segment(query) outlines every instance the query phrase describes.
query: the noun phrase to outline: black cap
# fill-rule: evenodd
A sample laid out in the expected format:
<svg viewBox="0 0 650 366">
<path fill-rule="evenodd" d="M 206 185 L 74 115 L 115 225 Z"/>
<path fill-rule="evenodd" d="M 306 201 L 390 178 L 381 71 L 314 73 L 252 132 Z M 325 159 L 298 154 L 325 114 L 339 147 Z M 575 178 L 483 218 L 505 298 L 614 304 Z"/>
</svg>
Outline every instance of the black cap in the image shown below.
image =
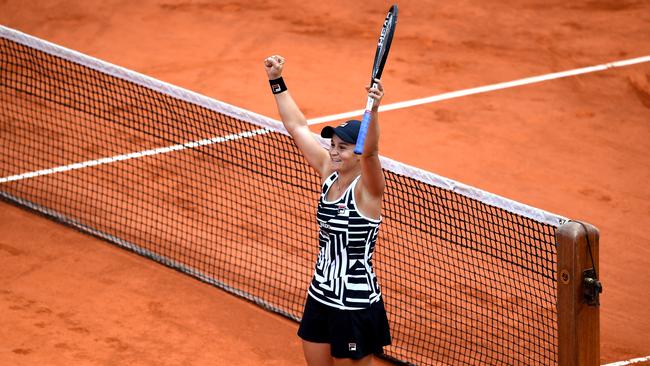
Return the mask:
<svg viewBox="0 0 650 366">
<path fill-rule="evenodd" d="M 336 127 L 327 126 L 322 129 L 321 134 L 322 138 L 331 138 L 335 134 L 344 141 L 348 143 L 356 143 L 360 128 L 362 122 L 358 120 L 349 120 Z"/>
</svg>

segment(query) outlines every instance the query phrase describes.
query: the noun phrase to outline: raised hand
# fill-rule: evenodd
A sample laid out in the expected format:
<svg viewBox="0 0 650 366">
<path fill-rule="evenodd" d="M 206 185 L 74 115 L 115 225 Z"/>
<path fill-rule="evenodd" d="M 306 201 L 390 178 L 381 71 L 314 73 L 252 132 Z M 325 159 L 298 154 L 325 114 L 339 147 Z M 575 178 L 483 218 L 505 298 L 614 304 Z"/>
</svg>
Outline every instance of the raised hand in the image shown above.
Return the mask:
<svg viewBox="0 0 650 366">
<path fill-rule="evenodd" d="M 376 84 L 376 86 L 372 85 L 366 86 L 366 90 L 368 93 L 368 97 L 372 98 L 373 100 L 373 104 L 372 108 L 374 109 L 378 108 L 384 95 L 384 90 L 382 82 L 378 79 L 374 79 L 374 83 L 372 84 Z"/>
<path fill-rule="evenodd" d="M 282 56 L 278 55 L 273 55 L 268 57 L 264 60 L 264 64 L 269 80 L 277 79 L 282 76 L 283 66 L 286 60 Z"/>
</svg>

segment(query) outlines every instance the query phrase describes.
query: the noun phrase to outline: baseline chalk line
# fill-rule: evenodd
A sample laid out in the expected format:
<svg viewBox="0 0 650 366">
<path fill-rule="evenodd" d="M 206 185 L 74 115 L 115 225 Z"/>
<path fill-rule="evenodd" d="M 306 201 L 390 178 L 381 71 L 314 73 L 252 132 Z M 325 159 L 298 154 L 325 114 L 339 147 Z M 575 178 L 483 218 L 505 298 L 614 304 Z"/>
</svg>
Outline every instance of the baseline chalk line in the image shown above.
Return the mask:
<svg viewBox="0 0 650 366">
<path fill-rule="evenodd" d="M 636 358 L 624 361 L 621 361 L 608 364 L 601 366 L 624 366 L 631 365 L 637 363 L 643 362 L 650 361 L 650 354 L 649 356 Z"/>
<path fill-rule="evenodd" d="M 95 166 L 147 156 L 151 156 L 161 154 L 193 148 L 245 138 L 270 132 L 270 130 L 264 128 L 251 131 L 247 131 L 236 134 L 234 134 L 195 141 L 136 152 L 80 162 L 70 164 L 62 166 L 19 174 L 0 178 L 0 184 L 3 183 L 41 176 Z"/>
<path fill-rule="evenodd" d="M 461 97 L 466 96 L 535 83 L 572 76 L 606 70 L 613 68 L 628 66 L 641 63 L 650 62 L 650 55 L 631 59 L 623 60 L 592 66 L 559 72 L 536 76 L 500 83 L 445 93 L 427 97 L 406 101 L 383 105 L 379 107 L 379 112 L 394 110 Z M 363 115 L 365 109 L 360 109 L 352 111 L 310 119 L 307 120 L 309 125 L 350 118 Z"/>
</svg>

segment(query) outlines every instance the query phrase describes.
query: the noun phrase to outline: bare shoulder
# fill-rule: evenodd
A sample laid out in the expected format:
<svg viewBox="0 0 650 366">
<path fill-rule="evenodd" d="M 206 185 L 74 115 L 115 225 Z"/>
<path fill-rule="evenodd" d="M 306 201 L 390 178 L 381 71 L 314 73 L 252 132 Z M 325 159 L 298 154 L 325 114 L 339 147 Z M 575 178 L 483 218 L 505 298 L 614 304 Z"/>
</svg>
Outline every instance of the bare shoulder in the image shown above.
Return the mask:
<svg viewBox="0 0 650 366">
<path fill-rule="evenodd" d="M 326 161 L 323 168 L 320 172 L 321 184 L 321 185 L 325 183 L 325 182 L 335 171 L 330 161 Z"/>
<path fill-rule="evenodd" d="M 361 176 L 359 184 L 360 188 L 360 194 L 372 200 L 382 199 L 385 188 L 385 178 L 379 157 L 377 155 L 373 155 L 362 160 L 362 165 Z"/>
<path fill-rule="evenodd" d="M 362 175 L 358 183 L 354 188 L 355 202 L 361 214 L 372 219 L 379 219 L 381 216 L 381 211 L 383 200 L 383 195 L 384 191 L 383 186 L 383 178 L 381 184 L 382 188 L 378 190 L 375 186 L 377 183 L 370 185 L 374 187 L 370 190 L 367 184 L 364 184 L 364 176 Z"/>
</svg>

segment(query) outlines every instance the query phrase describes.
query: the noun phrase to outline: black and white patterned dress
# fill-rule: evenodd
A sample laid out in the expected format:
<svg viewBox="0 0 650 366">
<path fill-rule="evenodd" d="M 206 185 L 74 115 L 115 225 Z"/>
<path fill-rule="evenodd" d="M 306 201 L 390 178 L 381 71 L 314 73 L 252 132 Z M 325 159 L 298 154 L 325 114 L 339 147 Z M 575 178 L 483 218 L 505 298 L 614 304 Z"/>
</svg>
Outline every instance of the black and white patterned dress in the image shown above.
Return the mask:
<svg viewBox="0 0 650 366">
<path fill-rule="evenodd" d="M 327 201 L 327 193 L 338 177 L 336 172 L 327 178 L 323 185 L 317 212 L 317 219 L 320 227 L 319 234 L 319 253 L 313 278 L 308 291 L 310 296 L 320 302 L 329 306 L 344 310 L 358 310 L 367 308 L 382 298 L 377 279 L 372 266 L 372 259 L 381 219 L 374 219 L 363 216 L 358 210 L 354 198 L 354 189 L 360 177 L 354 180 L 340 198 L 334 201 Z"/>
</svg>

